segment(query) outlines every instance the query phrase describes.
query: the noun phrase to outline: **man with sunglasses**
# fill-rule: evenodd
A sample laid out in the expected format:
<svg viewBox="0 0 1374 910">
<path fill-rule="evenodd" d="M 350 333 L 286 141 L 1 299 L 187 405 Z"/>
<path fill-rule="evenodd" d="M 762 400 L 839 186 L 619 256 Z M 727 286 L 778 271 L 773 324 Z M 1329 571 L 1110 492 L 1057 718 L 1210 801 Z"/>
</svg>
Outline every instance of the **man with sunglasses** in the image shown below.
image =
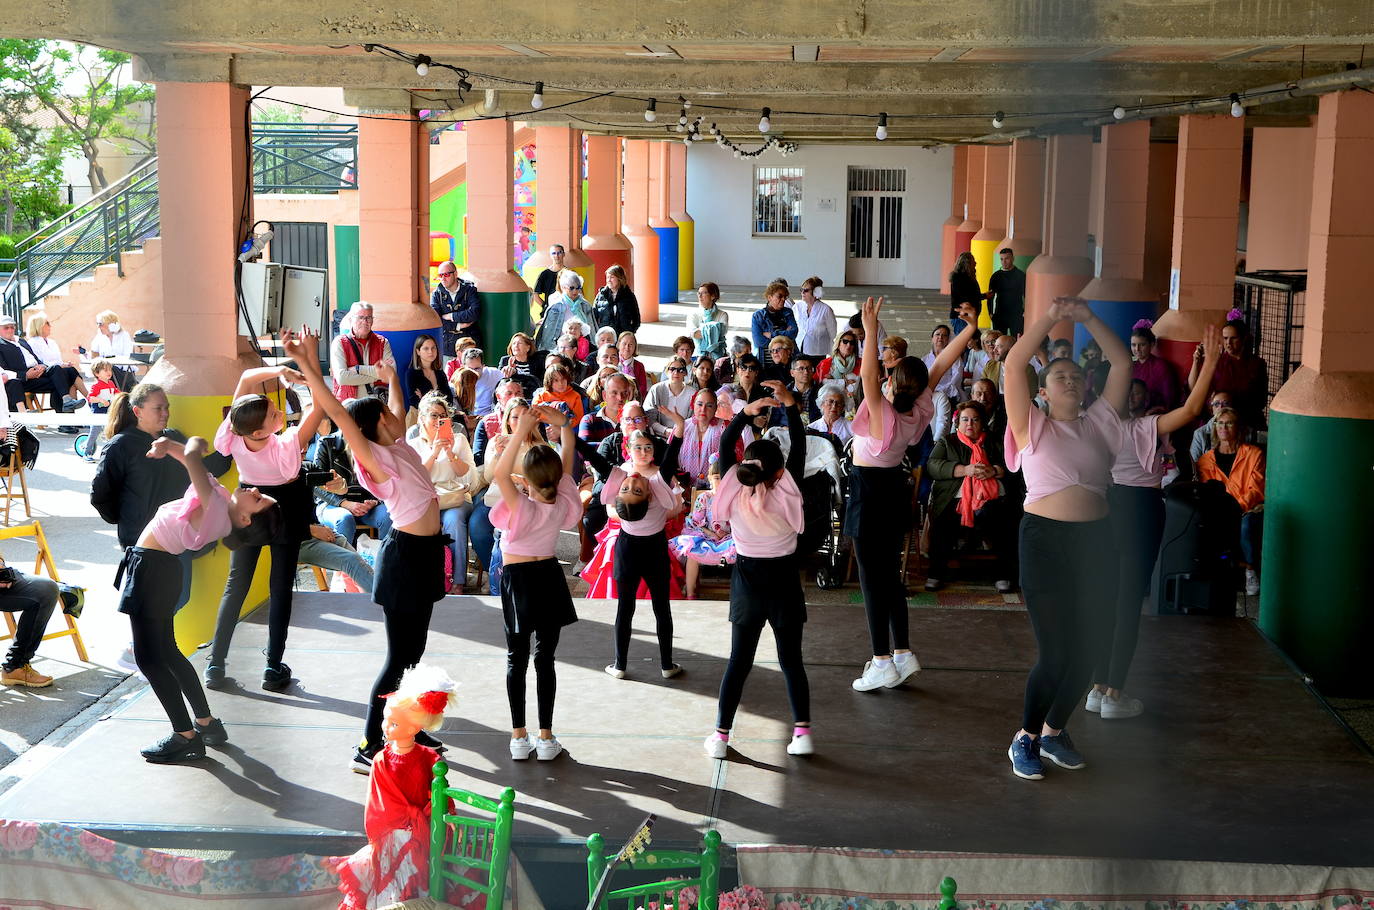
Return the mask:
<svg viewBox="0 0 1374 910">
<path fill-rule="evenodd" d="M 534 287 L 534 294 L 540 299 L 540 318 L 542 319 L 544 311 L 547 306 L 550 296 L 559 291 L 558 275 L 564 268 L 566 253 L 564 246 L 560 244 L 553 244 L 549 249 L 549 254 L 552 260 L 552 265 L 546 268 L 538 275 Z"/>
<path fill-rule="evenodd" d="M 438 274 L 441 283 L 434 289 L 430 305 L 441 320 L 442 335 L 441 352 L 445 357 L 455 357 L 457 342 L 464 337 L 471 337 L 480 346 L 480 304 L 475 284 L 459 278 L 455 264 L 450 260 L 439 265 Z"/>
</svg>

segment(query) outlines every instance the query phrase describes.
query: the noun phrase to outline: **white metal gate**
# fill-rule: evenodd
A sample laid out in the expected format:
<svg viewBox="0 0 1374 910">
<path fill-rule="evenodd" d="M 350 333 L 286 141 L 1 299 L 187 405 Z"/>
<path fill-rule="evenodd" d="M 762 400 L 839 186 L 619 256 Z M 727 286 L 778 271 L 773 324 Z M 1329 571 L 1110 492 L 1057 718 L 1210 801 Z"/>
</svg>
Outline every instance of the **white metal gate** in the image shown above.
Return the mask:
<svg viewBox="0 0 1374 910">
<path fill-rule="evenodd" d="M 904 201 L 906 177 L 905 169 L 887 169 L 850 166 L 848 170 L 848 211 L 846 284 L 901 285 L 905 280 L 904 241 Z"/>
</svg>

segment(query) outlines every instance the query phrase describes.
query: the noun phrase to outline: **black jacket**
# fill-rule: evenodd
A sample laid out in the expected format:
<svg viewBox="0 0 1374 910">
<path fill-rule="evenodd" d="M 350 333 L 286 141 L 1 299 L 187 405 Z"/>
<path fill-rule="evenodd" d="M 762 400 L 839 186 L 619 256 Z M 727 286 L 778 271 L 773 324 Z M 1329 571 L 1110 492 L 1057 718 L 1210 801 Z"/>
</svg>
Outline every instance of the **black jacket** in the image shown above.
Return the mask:
<svg viewBox="0 0 1374 910">
<path fill-rule="evenodd" d="M 326 474 L 331 470 L 337 473 L 348 485 L 347 493 L 341 496 L 327 492 L 321 486 L 315 489 L 315 497 L 331 505 L 337 505 L 344 500 L 362 502 L 375 497 L 358 481 L 353 461 L 341 431 L 321 436 L 316 442 L 313 457 L 303 465 L 307 474 Z"/>
<path fill-rule="evenodd" d="M 133 425 L 115 436 L 105 448 L 92 483 L 90 502 L 105 522 L 116 525 L 119 545 L 126 548 L 135 545 L 144 528 L 161 505 L 182 498 L 190 484 L 189 476 L 181 463 L 172 458 L 151 459 L 146 456 L 154 438 Z M 232 464 L 231 456 L 215 453 L 204 458 L 205 467 L 217 478 L 226 473 Z M 169 429 L 162 434 L 179 442 L 185 442 L 186 437 L 177 431 Z"/>
<path fill-rule="evenodd" d="M 963 483 L 963 478 L 953 475 L 956 465 L 967 465 L 971 463 L 972 450 L 959 440 L 956 433 L 951 432 L 936 443 L 924 469 L 933 481 L 930 496 L 930 511 L 933 516 L 940 516 L 954 505 L 955 495 Z M 985 431 L 983 443 L 984 451 L 992 465 L 1007 470 L 1002 435 L 994 435 Z M 1004 477 L 999 478 L 1005 489 L 1005 497 L 1018 504 L 1024 500 L 1024 488 L 1020 473 L 1008 471 Z"/>
<path fill-rule="evenodd" d="M 476 285 L 470 282 L 460 280 L 455 292 L 449 292 L 441 283 L 434 290 L 431 297 L 430 306 L 440 318 L 442 338 L 441 353 L 445 356 L 454 356 L 456 345 L 459 339 L 469 336 L 481 346 L 480 319 L 481 307 Z M 460 329 L 455 326 L 458 322 L 471 324 L 466 328 Z M 455 318 L 451 321 L 443 317 L 451 314 Z"/>
<path fill-rule="evenodd" d="M 636 296 L 628 286 L 623 286 L 618 293 L 613 294 L 608 287 L 601 287 L 593 303 L 593 310 L 598 328 L 608 326 L 614 329 L 617 336 L 626 331 L 633 333 L 637 331 L 641 324 L 641 316 Z"/>
</svg>

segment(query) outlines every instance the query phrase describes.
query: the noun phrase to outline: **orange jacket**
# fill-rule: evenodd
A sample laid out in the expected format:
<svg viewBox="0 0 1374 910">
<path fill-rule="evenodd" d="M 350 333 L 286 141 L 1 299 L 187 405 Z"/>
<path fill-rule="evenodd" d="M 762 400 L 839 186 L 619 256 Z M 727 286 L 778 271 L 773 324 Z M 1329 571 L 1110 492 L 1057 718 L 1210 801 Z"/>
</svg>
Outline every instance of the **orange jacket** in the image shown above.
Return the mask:
<svg viewBox="0 0 1374 910">
<path fill-rule="evenodd" d="M 1265 466 L 1265 455 L 1256 445 L 1242 444 L 1239 448 L 1229 477 L 1221 471 L 1216 461 L 1214 449 L 1206 450 L 1197 463 L 1198 476 L 1201 481 L 1215 480 L 1224 483 L 1228 492 L 1240 505 L 1243 511 L 1249 512 L 1264 503 Z"/>
</svg>

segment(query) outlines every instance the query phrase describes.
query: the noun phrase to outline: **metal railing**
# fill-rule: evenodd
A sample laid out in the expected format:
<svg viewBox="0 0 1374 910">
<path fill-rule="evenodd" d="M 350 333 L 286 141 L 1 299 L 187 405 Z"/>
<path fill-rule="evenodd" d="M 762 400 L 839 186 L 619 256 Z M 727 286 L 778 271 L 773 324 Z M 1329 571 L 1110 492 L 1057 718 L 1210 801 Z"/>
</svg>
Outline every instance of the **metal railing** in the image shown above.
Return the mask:
<svg viewBox="0 0 1374 910">
<path fill-rule="evenodd" d="M 10 271 L 0 291 L 0 311 L 22 323 L 24 310 L 41 302 L 48 294 L 93 271 L 99 265 L 113 261 L 123 277 L 123 254 L 141 247 L 144 241 L 159 234 L 158 161 L 154 157 L 77 207 L 50 222 L 17 244 L 14 259 L 0 260 L 0 274 Z M 357 188 L 357 128 L 355 124 L 299 124 L 255 123 L 252 128 L 254 192 L 334 193 Z"/>
<path fill-rule="evenodd" d="M 1246 323 L 1251 329 L 1251 353 L 1264 359 L 1267 364 L 1268 387 L 1266 405 L 1301 364 L 1305 315 L 1306 271 L 1260 271 L 1235 276 L 1234 306 L 1243 311 Z"/>
</svg>

